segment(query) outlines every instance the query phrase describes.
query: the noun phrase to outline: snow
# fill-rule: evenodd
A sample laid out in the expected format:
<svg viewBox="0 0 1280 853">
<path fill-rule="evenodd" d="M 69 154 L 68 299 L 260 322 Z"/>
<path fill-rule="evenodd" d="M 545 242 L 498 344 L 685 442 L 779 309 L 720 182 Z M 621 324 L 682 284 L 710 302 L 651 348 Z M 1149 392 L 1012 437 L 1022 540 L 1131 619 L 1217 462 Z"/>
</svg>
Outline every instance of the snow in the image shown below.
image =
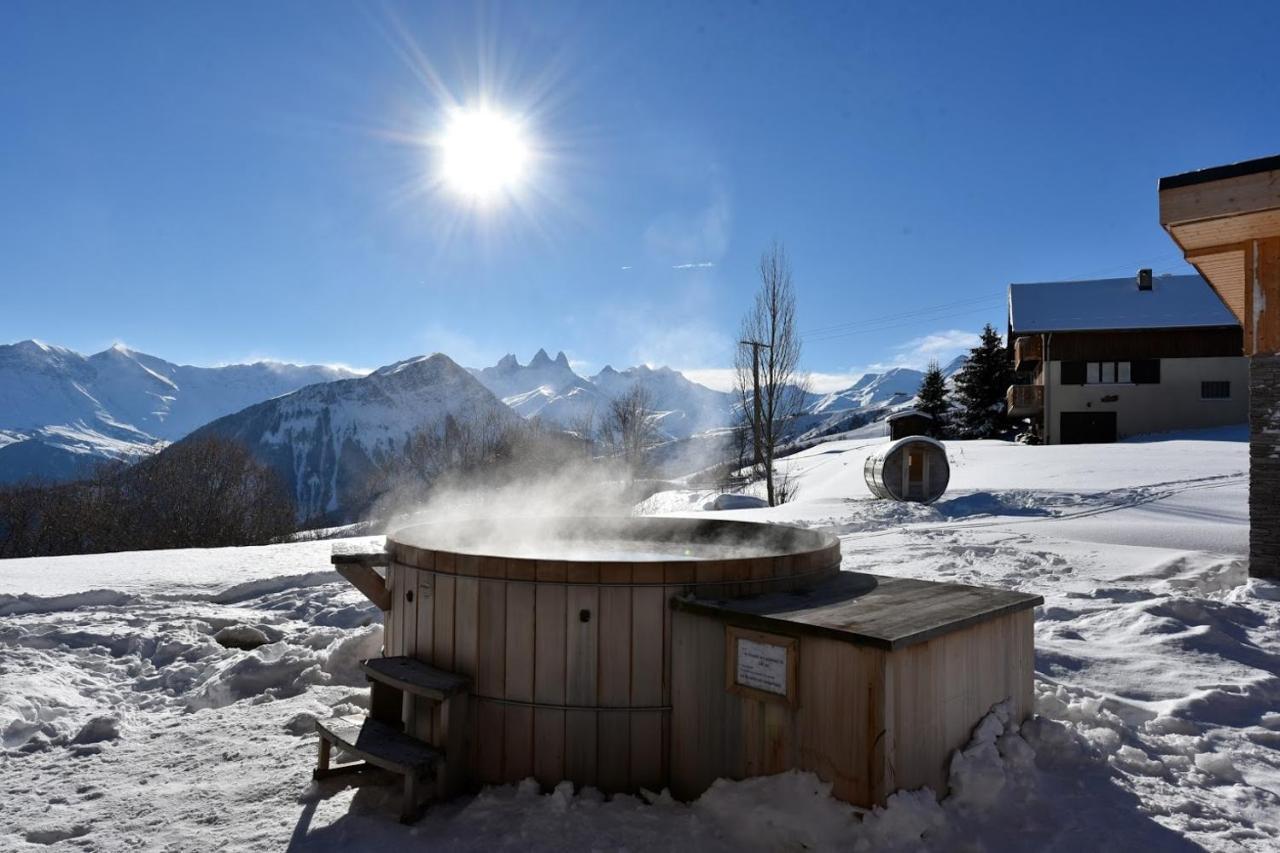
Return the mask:
<svg viewBox="0 0 1280 853">
<path fill-rule="evenodd" d="M 1064 331 L 1214 327 L 1237 325 L 1237 320 L 1200 275 L 1165 276 L 1154 277 L 1152 291 L 1139 291 L 1135 277 L 1084 281 L 1011 284 L 1009 288 L 1010 325 L 1016 334 Z"/>
<path fill-rule="evenodd" d="M 798 483 L 797 500 L 780 508 L 732 509 L 721 516 L 822 526 L 841 535 L 845 569 L 992 585 L 1042 594 L 1036 624 L 1036 716 L 1019 727 L 997 705 L 950 761 L 951 795 L 940 801 L 929 790 L 896 792 L 885 807 L 864 813 L 830 797 L 830 786 L 806 772 L 717 784 L 694 803 L 676 803 L 661 792 L 606 798 L 592 789 L 541 791 L 531 781 L 433 807 L 412 828 L 397 824 L 398 787 L 311 783 L 315 719 L 358 712 L 368 699 L 356 662 L 379 648 L 378 612 L 326 566 L 332 542 L 300 542 L 271 547 L 50 558 L 0 562 L 0 712 L 0 786 L 8 793 L 0 818 L 0 849 L 25 849 L 61 841 L 88 849 L 344 850 L 349 849 L 686 849 L 947 850 L 1145 849 L 1274 850 L 1280 837 L 1280 585 L 1246 577 L 1248 448 L 1237 429 L 1115 445 L 1034 447 L 990 441 L 946 443 L 953 479 L 944 498 L 929 507 L 873 500 L 862 483 L 862 460 L 886 440 L 853 437 L 822 444 L 781 461 Z M 644 503 L 647 511 L 718 517 L 701 509 L 715 493 L 664 492 Z M 251 650 L 227 648 L 216 640 L 250 628 L 269 641 Z M 338 544 L 360 550 L 374 539 Z"/>
<path fill-rule="evenodd" d="M 84 473 L 82 463 L 95 458 L 133 462 L 215 418 L 306 385 L 354 375 L 345 369 L 264 362 L 209 368 L 177 365 L 118 344 L 90 356 L 36 341 L 0 346 L 0 441 L 0 481 L 22 479 L 28 476 L 62 478 Z"/>
</svg>

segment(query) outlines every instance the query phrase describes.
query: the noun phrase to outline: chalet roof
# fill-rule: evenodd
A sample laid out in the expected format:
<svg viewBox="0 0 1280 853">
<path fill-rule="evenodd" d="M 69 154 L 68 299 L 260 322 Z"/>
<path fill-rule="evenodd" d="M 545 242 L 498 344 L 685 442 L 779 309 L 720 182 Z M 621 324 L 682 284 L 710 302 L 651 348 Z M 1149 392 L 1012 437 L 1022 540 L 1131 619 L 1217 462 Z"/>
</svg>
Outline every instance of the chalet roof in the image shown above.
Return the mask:
<svg viewBox="0 0 1280 853">
<path fill-rule="evenodd" d="M 1141 330 L 1158 329 L 1237 326 L 1237 320 L 1200 275 L 1166 276 L 1153 277 L 1151 291 L 1140 291 L 1135 277 L 1082 281 L 1010 284 L 1008 294 L 1010 327 L 1015 334 L 1061 331 Z"/>
<path fill-rule="evenodd" d="M 1264 157 L 1197 170 L 1161 178 L 1158 185 L 1160 191 L 1173 189 L 1237 177 L 1242 177 L 1280 169 L 1280 155 L 1273 155 Z"/>
<path fill-rule="evenodd" d="M 908 417 L 920 417 L 932 420 L 933 416 L 917 409 L 905 409 L 891 414 L 884 419 L 889 422 Z"/>
</svg>

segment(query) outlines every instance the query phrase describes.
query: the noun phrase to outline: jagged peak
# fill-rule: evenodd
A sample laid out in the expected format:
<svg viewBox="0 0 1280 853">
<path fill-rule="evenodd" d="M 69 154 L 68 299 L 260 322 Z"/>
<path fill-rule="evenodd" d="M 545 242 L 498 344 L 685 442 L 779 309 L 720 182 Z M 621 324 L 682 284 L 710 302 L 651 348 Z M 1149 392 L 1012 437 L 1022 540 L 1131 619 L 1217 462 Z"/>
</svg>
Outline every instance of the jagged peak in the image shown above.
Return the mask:
<svg viewBox="0 0 1280 853">
<path fill-rule="evenodd" d="M 529 364 L 530 367 L 539 367 L 551 364 L 551 359 L 545 349 L 540 348 L 535 354 Z"/>
<path fill-rule="evenodd" d="M 517 369 L 521 366 L 515 354 L 509 353 L 501 358 L 494 367 L 502 371 L 509 371 Z"/>
<path fill-rule="evenodd" d="M 561 349 L 557 354 L 554 360 L 555 364 L 568 368 L 569 366 L 569 362 L 565 353 Z"/>
</svg>

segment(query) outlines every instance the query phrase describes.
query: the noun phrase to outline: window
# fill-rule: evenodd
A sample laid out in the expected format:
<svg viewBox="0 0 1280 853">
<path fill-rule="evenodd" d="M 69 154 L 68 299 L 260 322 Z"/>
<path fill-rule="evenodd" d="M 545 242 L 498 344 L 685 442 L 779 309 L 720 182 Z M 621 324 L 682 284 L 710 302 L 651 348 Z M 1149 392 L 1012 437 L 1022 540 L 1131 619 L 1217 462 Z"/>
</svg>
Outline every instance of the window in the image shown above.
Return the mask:
<svg viewBox="0 0 1280 853">
<path fill-rule="evenodd" d="M 1061 385 L 1110 384 L 1158 384 L 1160 380 L 1160 361 L 1156 359 L 1129 361 L 1064 361 L 1061 365 Z"/>
<path fill-rule="evenodd" d="M 1081 385 L 1086 383 L 1086 363 L 1081 361 L 1064 361 L 1061 366 L 1061 384 L 1066 385 Z"/>
<path fill-rule="evenodd" d="M 1201 398 L 1206 400 L 1215 399 L 1230 399 L 1230 381 L 1203 381 L 1201 384 Z"/>
<path fill-rule="evenodd" d="M 1160 359 L 1147 359 L 1145 360 L 1136 360 L 1132 362 L 1132 382 L 1136 384 L 1160 384 Z"/>
<path fill-rule="evenodd" d="M 1079 365 L 1074 372 L 1075 382 L 1068 380 L 1065 367 L 1063 384 L 1108 384 L 1127 383 L 1131 381 L 1131 362 L 1105 361 L 1100 362 L 1076 362 L 1070 364 Z"/>
</svg>

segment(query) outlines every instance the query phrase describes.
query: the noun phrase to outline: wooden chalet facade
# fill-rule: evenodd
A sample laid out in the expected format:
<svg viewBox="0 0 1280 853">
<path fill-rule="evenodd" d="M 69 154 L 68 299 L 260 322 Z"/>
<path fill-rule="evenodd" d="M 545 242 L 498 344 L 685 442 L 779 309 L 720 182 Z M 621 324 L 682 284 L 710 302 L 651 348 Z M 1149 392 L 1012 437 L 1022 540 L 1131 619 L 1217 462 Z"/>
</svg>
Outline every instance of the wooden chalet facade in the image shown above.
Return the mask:
<svg viewBox="0 0 1280 853">
<path fill-rule="evenodd" d="M 1045 443 L 1088 443 L 1113 441 L 1134 435 L 1244 423 L 1247 417 L 1247 363 L 1240 357 L 1241 327 L 1199 276 L 1152 276 L 1144 270 L 1135 278 L 1009 285 L 1009 342 L 1016 378 L 1006 397 L 1010 416 L 1029 419 Z"/>
</svg>

